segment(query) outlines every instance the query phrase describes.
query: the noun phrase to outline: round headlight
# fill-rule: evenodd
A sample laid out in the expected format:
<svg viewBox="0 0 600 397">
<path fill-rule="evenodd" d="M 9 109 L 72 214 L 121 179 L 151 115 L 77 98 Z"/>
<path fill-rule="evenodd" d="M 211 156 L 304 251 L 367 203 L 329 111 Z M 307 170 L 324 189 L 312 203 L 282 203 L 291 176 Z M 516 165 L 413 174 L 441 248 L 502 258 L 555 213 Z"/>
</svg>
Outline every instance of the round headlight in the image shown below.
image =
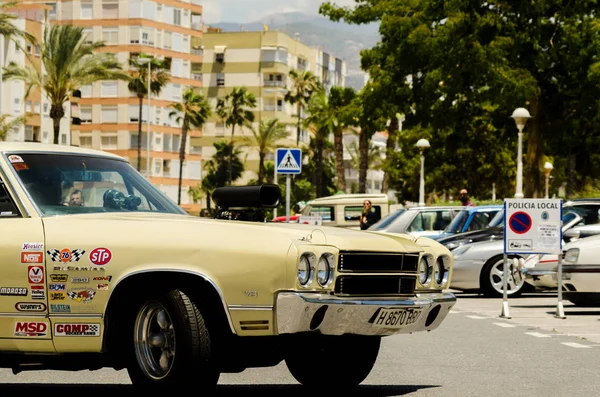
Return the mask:
<svg viewBox="0 0 600 397">
<path fill-rule="evenodd" d="M 443 258 L 439 257 L 441 258 L 437 258 L 435 265 L 434 274 L 434 280 L 437 285 L 441 285 L 444 283 L 445 275 L 445 267 L 444 263 Z"/>
<path fill-rule="evenodd" d="M 332 265 L 333 263 L 333 256 L 329 254 L 325 254 L 320 257 L 318 264 L 317 280 L 320 286 L 324 287 L 328 285 L 332 281 L 333 271 Z"/>
<path fill-rule="evenodd" d="M 305 254 L 300 257 L 298 264 L 297 273 L 297 278 L 300 285 L 304 286 L 308 285 L 311 280 L 311 276 L 312 270 L 309 256 Z"/>
<path fill-rule="evenodd" d="M 427 258 L 426 257 L 422 257 L 419 264 L 419 282 L 423 285 L 427 285 L 430 281 L 431 275 L 431 271 L 429 262 Z"/>
</svg>

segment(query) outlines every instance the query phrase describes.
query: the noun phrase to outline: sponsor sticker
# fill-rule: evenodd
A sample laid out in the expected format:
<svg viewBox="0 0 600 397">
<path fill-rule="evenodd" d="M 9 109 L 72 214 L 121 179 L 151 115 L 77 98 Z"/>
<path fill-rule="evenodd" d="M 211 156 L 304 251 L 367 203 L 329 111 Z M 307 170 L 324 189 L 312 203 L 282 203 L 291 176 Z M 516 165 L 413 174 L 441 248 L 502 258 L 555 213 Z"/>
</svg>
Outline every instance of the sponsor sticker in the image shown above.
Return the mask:
<svg viewBox="0 0 600 397">
<path fill-rule="evenodd" d="M 32 299 L 37 300 L 44 300 L 46 299 L 45 294 L 45 289 L 44 285 L 31 285 L 31 295 Z"/>
<path fill-rule="evenodd" d="M 109 288 L 108 284 L 98 284 L 97 287 L 98 290 L 108 290 Z"/>
<path fill-rule="evenodd" d="M 66 295 L 65 292 L 50 292 L 49 295 L 50 300 L 64 300 L 66 299 Z"/>
<path fill-rule="evenodd" d="M 112 276 L 98 276 L 100 277 L 95 277 L 94 276 L 93 281 L 103 281 L 110 282 L 112 280 Z"/>
<path fill-rule="evenodd" d="M 44 247 L 44 244 L 40 242 L 26 242 L 22 244 L 22 251 L 43 251 Z"/>
<path fill-rule="evenodd" d="M 74 249 L 72 250 L 68 248 L 64 248 L 62 249 L 50 249 L 46 251 L 50 258 L 54 262 L 61 262 L 63 263 L 76 262 L 80 260 L 85 252 L 85 250 L 79 249 Z"/>
<path fill-rule="evenodd" d="M 71 312 L 71 308 L 70 305 L 66 304 L 50 304 L 50 310 L 51 312 L 60 313 L 69 313 Z"/>
<path fill-rule="evenodd" d="M 81 302 L 86 303 L 92 301 L 96 293 L 96 291 L 92 289 L 88 288 L 74 288 L 67 291 L 67 296 L 71 299 L 77 302 Z"/>
<path fill-rule="evenodd" d="M 16 322 L 15 327 L 14 335 L 20 337 L 43 337 L 47 336 L 48 323 L 42 322 Z"/>
<path fill-rule="evenodd" d="M 69 336 L 78 336 L 95 337 L 100 335 L 100 324 L 70 324 L 56 323 L 54 330 L 54 336 L 58 337 Z"/>
<path fill-rule="evenodd" d="M 46 311 L 46 306 L 44 303 L 24 302 L 19 302 L 15 304 L 15 309 L 19 311 L 30 312 L 42 312 Z"/>
<path fill-rule="evenodd" d="M 9 162 L 13 164 L 16 163 L 23 163 L 24 161 L 21 156 L 17 155 L 9 155 L 8 158 Z"/>
<path fill-rule="evenodd" d="M 28 290 L 27 288 L 21 287 L 0 287 L 0 296 L 27 296 Z"/>
<path fill-rule="evenodd" d="M 28 269 L 28 273 L 29 283 L 34 284 L 42 284 L 44 281 L 44 270 L 42 266 L 29 266 Z"/>
<path fill-rule="evenodd" d="M 71 280 L 72 283 L 89 283 L 90 279 L 87 277 L 72 277 Z"/>
<path fill-rule="evenodd" d="M 21 252 L 21 263 L 43 263 L 43 253 L 41 252 Z"/>
<path fill-rule="evenodd" d="M 53 266 L 52 269 L 54 271 L 91 271 L 100 272 L 104 272 L 107 270 L 103 267 L 91 266 Z"/>
<path fill-rule="evenodd" d="M 107 264 L 111 261 L 112 257 L 112 252 L 108 248 L 100 247 L 92 250 L 89 254 L 89 259 L 92 264 L 99 266 L 103 266 Z"/>
<path fill-rule="evenodd" d="M 51 274 L 49 277 L 52 282 L 67 282 L 68 278 L 68 275 L 66 274 Z"/>
<path fill-rule="evenodd" d="M 65 291 L 66 287 L 65 284 L 49 284 L 49 290 L 52 291 Z"/>
</svg>

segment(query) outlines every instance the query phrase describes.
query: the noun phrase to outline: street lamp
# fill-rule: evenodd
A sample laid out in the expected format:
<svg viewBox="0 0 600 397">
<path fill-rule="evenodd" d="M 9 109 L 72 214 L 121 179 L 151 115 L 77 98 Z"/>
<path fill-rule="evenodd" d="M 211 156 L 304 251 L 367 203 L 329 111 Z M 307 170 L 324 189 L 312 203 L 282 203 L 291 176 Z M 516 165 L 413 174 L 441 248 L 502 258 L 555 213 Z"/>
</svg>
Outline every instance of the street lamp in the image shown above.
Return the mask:
<svg viewBox="0 0 600 397">
<path fill-rule="evenodd" d="M 545 162 L 544 166 L 545 180 L 545 198 L 548 199 L 549 197 L 549 178 L 550 174 L 553 169 L 553 165 L 549 162 Z"/>
<path fill-rule="evenodd" d="M 516 108 L 511 116 L 514 120 L 518 129 L 518 148 L 517 171 L 516 192 L 514 198 L 523 198 L 524 196 L 522 192 L 522 175 L 523 171 L 522 154 L 522 131 L 526 124 L 528 119 L 531 118 L 530 114 L 527 109 L 523 108 Z"/>
<path fill-rule="evenodd" d="M 420 181 L 419 202 L 419 206 L 425 206 L 424 193 L 424 161 L 425 163 L 424 150 L 430 147 L 430 142 L 426 139 L 423 138 L 418 140 L 416 144 L 420 151 L 421 168 L 420 173 Z"/>
<path fill-rule="evenodd" d="M 147 89 L 147 96 L 148 100 L 147 105 L 148 110 L 147 115 L 147 151 L 146 178 L 150 179 L 150 122 L 150 106 L 151 84 L 151 58 L 138 58 L 137 62 L 141 65 L 148 64 Z"/>
</svg>

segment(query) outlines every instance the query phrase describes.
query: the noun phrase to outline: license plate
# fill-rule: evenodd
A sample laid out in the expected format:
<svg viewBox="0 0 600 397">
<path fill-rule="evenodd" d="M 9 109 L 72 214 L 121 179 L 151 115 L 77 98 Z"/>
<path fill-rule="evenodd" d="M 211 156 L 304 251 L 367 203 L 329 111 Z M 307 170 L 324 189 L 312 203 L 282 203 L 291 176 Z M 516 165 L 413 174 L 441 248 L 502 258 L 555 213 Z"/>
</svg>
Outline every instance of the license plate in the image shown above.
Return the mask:
<svg viewBox="0 0 600 397">
<path fill-rule="evenodd" d="M 422 312 L 421 309 L 404 308 L 400 309 L 391 309 L 381 308 L 374 316 L 371 322 L 375 327 L 390 328 L 399 328 L 413 324 L 417 322 Z"/>
</svg>

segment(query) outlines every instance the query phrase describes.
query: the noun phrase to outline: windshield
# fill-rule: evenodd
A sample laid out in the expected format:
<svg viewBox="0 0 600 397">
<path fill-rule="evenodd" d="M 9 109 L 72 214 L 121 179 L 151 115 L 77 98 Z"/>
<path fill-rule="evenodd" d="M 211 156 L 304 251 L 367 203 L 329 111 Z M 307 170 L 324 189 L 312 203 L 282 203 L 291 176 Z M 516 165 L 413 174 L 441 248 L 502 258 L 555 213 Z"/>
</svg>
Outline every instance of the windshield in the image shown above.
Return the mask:
<svg viewBox="0 0 600 397">
<path fill-rule="evenodd" d="M 504 211 L 502 208 L 494 217 L 490 222 L 489 225 L 489 227 L 503 226 L 504 224 Z"/>
<path fill-rule="evenodd" d="M 407 211 L 405 209 L 401 209 L 391 214 L 390 214 L 374 224 L 370 227 L 369 226 L 369 230 L 382 230 L 386 228 L 395 220 L 401 215 Z"/>
<path fill-rule="evenodd" d="M 44 215 L 62 215 L 88 213 L 119 212 L 154 212 L 178 214 L 187 214 L 164 194 L 142 176 L 127 162 L 107 158 L 67 155 L 30 153 L 28 154 L 14 154 L 8 157 L 23 186 Z"/>
<path fill-rule="evenodd" d="M 453 219 L 449 225 L 444 229 L 444 233 L 457 233 L 463 229 L 469 217 L 469 210 L 461 210 Z"/>
</svg>

